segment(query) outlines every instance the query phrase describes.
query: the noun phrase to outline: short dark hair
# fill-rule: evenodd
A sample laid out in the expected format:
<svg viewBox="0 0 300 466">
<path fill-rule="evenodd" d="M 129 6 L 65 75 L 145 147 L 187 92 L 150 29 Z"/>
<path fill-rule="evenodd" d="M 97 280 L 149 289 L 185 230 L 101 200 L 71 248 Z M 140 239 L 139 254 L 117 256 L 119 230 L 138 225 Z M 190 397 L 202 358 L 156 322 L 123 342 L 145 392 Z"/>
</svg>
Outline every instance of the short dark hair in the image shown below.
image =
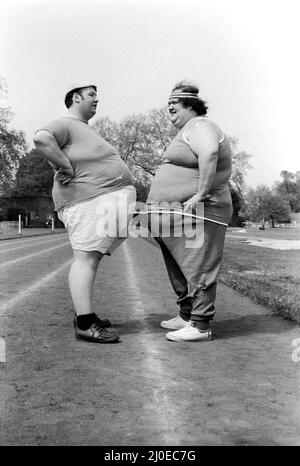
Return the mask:
<svg viewBox="0 0 300 466">
<path fill-rule="evenodd" d="M 69 108 L 70 108 L 73 103 L 73 96 L 75 93 L 79 93 L 82 97 L 82 93 L 81 93 L 83 88 L 78 88 L 70 91 L 66 94 L 64 102 L 66 107 Z"/>
<path fill-rule="evenodd" d="M 186 107 L 191 107 L 197 114 L 198 115 L 206 115 L 207 113 L 208 107 L 205 101 L 199 98 L 197 99 L 191 98 L 185 97 L 187 98 L 181 98 L 179 99 L 183 106 Z M 176 91 L 180 91 L 198 94 L 199 90 L 198 86 L 190 82 L 186 81 L 181 81 L 176 84 L 172 90 L 172 93 Z"/>
<path fill-rule="evenodd" d="M 70 108 L 73 103 L 73 97 L 74 93 L 79 93 L 82 97 L 82 90 L 86 88 L 87 87 L 79 87 L 81 88 L 76 88 L 70 91 L 66 94 L 64 102 L 66 107 L 69 108 Z M 95 86 L 91 86 L 89 87 L 94 87 L 97 92 L 97 88 Z"/>
</svg>

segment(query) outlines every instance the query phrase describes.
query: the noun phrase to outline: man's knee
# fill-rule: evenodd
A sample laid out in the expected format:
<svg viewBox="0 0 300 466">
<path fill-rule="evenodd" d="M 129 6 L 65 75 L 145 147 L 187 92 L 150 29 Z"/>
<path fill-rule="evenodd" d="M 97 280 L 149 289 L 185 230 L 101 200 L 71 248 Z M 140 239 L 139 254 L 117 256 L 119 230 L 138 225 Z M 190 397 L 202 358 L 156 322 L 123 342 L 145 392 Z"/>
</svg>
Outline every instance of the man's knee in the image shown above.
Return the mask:
<svg viewBox="0 0 300 466">
<path fill-rule="evenodd" d="M 97 266 L 99 262 L 102 258 L 104 254 L 103 254 L 98 251 L 87 251 L 73 250 L 74 258 L 75 260 L 91 266 Z"/>
</svg>

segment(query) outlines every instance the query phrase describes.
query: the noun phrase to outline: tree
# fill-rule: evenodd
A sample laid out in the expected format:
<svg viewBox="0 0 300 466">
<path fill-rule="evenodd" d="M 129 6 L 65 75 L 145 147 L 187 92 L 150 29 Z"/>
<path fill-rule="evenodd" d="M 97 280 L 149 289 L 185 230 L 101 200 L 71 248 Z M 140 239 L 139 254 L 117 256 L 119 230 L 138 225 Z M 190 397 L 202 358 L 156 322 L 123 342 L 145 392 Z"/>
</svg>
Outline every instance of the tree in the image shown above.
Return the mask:
<svg viewBox="0 0 300 466">
<path fill-rule="evenodd" d="M 230 225 L 235 226 L 242 226 L 245 220 L 243 213 L 244 199 L 244 194 L 246 186 L 245 176 L 248 170 L 252 167 L 249 160 L 253 156 L 244 151 L 238 151 L 237 144 L 238 146 L 238 140 L 234 137 L 228 136 L 229 142 L 231 147 L 232 155 L 232 173 L 229 182 L 229 186 L 231 194 L 233 209 L 233 213 Z"/>
<path fill-rule="evenodd" d="M 26 210 L 22 207 L 18 205 L 13 205 L 15 206 L 9 206 L 6 208 L 5 215 L 5 220 L 8 221 L 16 221 L 19 219 L 19 215 L 21 215 L 23 222 L 26 216 Z"/>
<path fill-rule="evenodd" d="M 0 111 L 0 196 L 9 196 L 14 182 L 15 177 L 20 161 L 25 155 L 27 148 L 24 134 L 22 131 L 18 131 L 9 128 L 9 124 L 12 118 L 12 113 L 8 107 L 3 107 L 1 102 Z M 6 84 L 4 80 L 0 78 L 0 87 L 1 101 L 5 100 L 7 91 L 6 88 Z"/>
<path fill-rule="evenodd" d="M 122 159 L 134 170 L 138 167 L 148 174 L 153 176 L 157 167 L 162 162 L 162 156 L 172 138 L 172 126 L 167 117 L 165 109 L 155 109 L 145 114 L 134 114 L 125 118 L 119 123 L 114 122 L 108 118 L 101 118 L 97 120 L 93 126 L 96 131 L 109 142 L 118 149 Z"/>
<path fill-rule="evenodd" d="M 163 108 L 150 111 L 145 114 L 134 114 L 125 118 L 119 123 L 114 122 L 108 118 L 102 118 L 97 120 L 93 126 L 96 131 L 117 149 L 121 157 L 131 170 L 134 178 L 138 193 L 138 200 L 145 200 L 149 189 L 152 178 L 156 170 L 162 161 L 162 156 L 174 134 L 172 126 L 167 117 L 166 111 Z"/>
<path fill-rule="evenodd" d="M 251 187 L 245 197 L 245 203 L 242 212 L 248 220 L 256 222 L 262 222 L 263 227 L 266 221 L 270 221 L 273 227 L 275 226 L 275 222 L 290 222 L 290 207 L 288 202 L 275 192 L 266 186 L 264 185 L 260 185 L 255 189 Z"/>
<path fill-rule="evenodd" d="M 293 212 L 300 212 L 300 172 L 295 173 L 295 174 L 286 170 L 282 170 L 280 174 L 282 180 L 276 184 L 275 188 L 277 193 L 282 197 L 288 201 Z"/>
<path fill-rule="evenodd" d="M 230 221 L 230 226 L 239 227 L 243 226 L 245 221 L 245 218 L 243 214 L 242 215 L 243 210 L 244 202 L 243 194 L 241 194 L 235 189 L 231 186 L 230 185 L 230 190 L 232 202 L 233 212 L 232 217 Z"/>
<path fill-rule="evenodd" d="M 234 137 L 228 136 L 229 142 L 231 147 L 232 155 L 232 172 L 230 180 L 230 187 L 234 190 L 240 195 L 244 193 L 246 186 L 245 177 L 248 170 L 252 167 L 250 163 L 250 158 L 253 156 L 244 151 L 238 151 L 237 145 L 239 141 Z"/>
<path fill-rule="evenodd" d="M 119 149 L 119 124 L 108 117 L 104 117 L 96 120 L 92 127 L 93 127 L 96 132 L 108 142 L 113 146 Z"/>
<path fill-rule="evenodd" d="M 19 196 L 29 196 L 40 195 L 51 196 L 51 194 L 53 183 L 53 170 L 45 159 L 40 157 L 34 149 L 28 155 L 21 160 L 16 176 L 15 184 L 13 192 Z"/>
</svg>

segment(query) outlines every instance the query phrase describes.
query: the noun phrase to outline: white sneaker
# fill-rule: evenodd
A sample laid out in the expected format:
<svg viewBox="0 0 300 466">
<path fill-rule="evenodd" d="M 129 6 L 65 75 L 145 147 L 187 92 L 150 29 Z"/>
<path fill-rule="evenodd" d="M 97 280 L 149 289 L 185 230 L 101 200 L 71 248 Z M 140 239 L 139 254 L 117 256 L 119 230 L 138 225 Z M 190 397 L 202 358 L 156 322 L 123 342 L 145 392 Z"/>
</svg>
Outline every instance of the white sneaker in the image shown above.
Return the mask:
<svg viewBox="0 0 300 466">
<path fill-rule="evenodd" d="M 169 320 L 163 321 L 160 324 L 161 327 L 164 328 L 172 330 L 176 330 L 181 329 L 185 327 L 189 324 L 189 322 L 182 319 L 180 315 L 177 315 L 176 317 Z"/>
<path fill-rule="evenodd" d="M 202 331 L 196 327 L 194 322 L 189 321 L 185 327 L 173 332 L 169 332 L 165 335 L 167 339 L 173 341 L 208 341 L 212 340 L 212 333 L 211 329 L 206 330 Z"/>
</svg>

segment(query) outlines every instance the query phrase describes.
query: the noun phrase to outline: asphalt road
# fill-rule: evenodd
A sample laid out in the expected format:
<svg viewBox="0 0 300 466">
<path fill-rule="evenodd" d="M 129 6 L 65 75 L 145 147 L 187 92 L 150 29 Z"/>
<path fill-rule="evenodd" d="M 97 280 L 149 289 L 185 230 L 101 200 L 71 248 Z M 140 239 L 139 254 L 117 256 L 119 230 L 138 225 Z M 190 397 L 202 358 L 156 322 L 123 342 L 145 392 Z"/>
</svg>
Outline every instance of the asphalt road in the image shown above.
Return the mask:
<svg viewBox="0 0 300 466">
<path fill-rule="evenodd" d="M 269 314 L 266 310 L 222 285 L 218 289 L 217 314 L 213 328 L 216 339 L 205 343 L 178 343 L 167 341 L 159 322 L 177 314 L 174 294 L 170 286 L 159 249 L 141 239 L 130 239 L 116 250 L 112 257 L 105 257 L 100 265 L 95 288 L 95 311 L 101 316 L 110 318 L 121 337 L 120 344 L 99 345 L 76 341 L 72 325 L 73 311 L 67 284 L 67 274 L 72 255 L 66 234 L 3 241 L 0 245 L 0 445 L 134 445 L 138 446 L 203 445 L 300 445 L 300 340 L 299 327 Z"/>
</svg>

